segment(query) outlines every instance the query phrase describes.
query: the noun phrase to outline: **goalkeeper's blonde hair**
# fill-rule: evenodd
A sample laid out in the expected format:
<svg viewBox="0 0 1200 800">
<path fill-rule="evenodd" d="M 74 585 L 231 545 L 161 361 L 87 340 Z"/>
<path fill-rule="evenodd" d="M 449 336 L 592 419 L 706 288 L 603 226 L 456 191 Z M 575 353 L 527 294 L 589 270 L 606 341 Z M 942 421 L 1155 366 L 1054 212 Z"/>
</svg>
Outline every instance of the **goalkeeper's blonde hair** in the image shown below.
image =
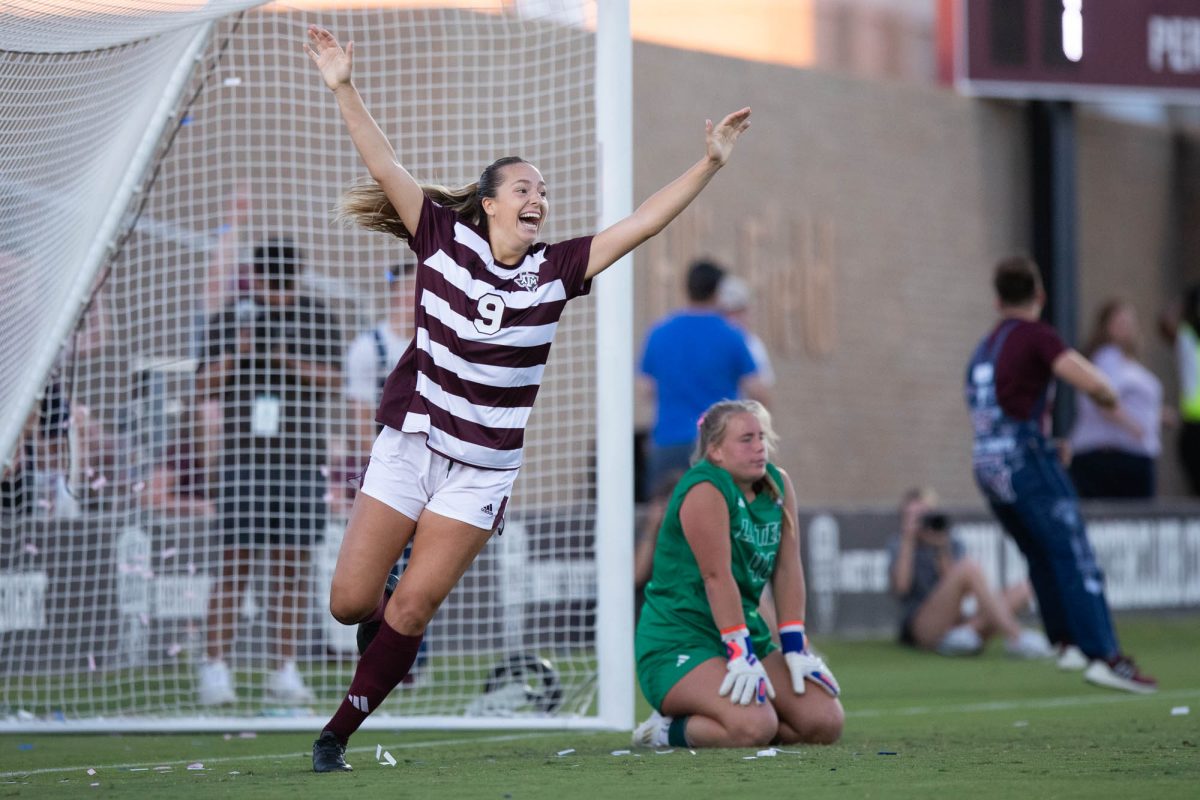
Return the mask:
<svg viewBox="0 0 1200 800">
<path fill-rule="evenodd" d="M 690 463 L 695 464 L 706 458 L 710 448 L 721 441 L 725 435 L 729 419 L 736 414 L 747 413 L 753 415 L 758 421 L 763 432 L 769 459 L 778 441 L 769 412 L 759 401 L 747 400 L 720 401 L 709 408 L 699 419 L 697 441 Z M 777 483 L 768 471 L 761 481 L 762 486 L 783 510 L 784 524 L 797 531 L 796 521 L 787 505 L 785 488 Z M 756 485 L 756 491 L 761 489 Z"/>
</svg>

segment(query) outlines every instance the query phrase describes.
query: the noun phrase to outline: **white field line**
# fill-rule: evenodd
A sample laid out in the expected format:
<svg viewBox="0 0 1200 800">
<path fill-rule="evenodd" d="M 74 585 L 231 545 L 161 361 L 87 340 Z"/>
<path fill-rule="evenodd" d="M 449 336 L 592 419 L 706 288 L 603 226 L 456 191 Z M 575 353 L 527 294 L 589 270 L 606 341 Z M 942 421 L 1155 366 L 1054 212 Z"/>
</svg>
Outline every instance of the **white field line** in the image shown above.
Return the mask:
<svg viewBox="0 0 1200 800">
<path fill-rule="evenodd" d="M 1108 693 L 1007 701 L 994 701 L 948 706 L 915 706 L 890 709 L 851 709 L 846 711 L 846 718 L 859 717 L 914 716 L 943 713 L 964 713 L 1047 709 L 1111 704 L 1153 699 L 1166 700 L 1200 697 L 1200 689 L 1180 689 L 1154 693 L 1149 695 Z"/>
<path fill-rule="evenodd" d="M 1159 692 L 1152 695 L 1118 694 L 1095 694 L 1024 700 L 983 702 L 950 706 L 914 706 L 891 709 L 850 709 L 845 713 L 848 718 L 900 716 L 914 716 L 943 713 L 969 713 L 1047 709 L 1099 705 L 1152 700 L 1170 700 L 1200 697 L 1200 689 L 1183 689 Z M 182 765 L 199 762 L 207 768 L 213 764 L 229 764 L 239 762 L 306 757 L 311 754 L 307 752 L 208 758 L 199 757 L 186 760 L 143 762 L 107 765 L 90 765 L 0 772 L 0 778 L 26 777 L 35 775 L 86 771 L 90 767 L 99 773 L 110 770 Z M 584 731 L 540 731 L 534 732 L 470 738 L 448 739 L 380 745 L 386 750 L 409 750 L 443 746 L 453 746 L 480 743 L 517 741 L 565 734 L 590 736 L 595 734 Z M 347 748 L 347 753 L 369 753 L 375 749 L 375 745 Z"/>
<path fill-rule="evenodd" d="M 268 754 L 209 758 L 197 757 L 185 760 L 154 761 L 104 765 L 90 764 L 86 765 L 0 772 L 0 778 L 7 778 L 71 772 L 85 772 L 89 769 L 95 769 L 98 775 L 105 771 L 139 768 L 153 768 L 159 766 L 185 766 L 192 763 L 202 763 L 207 771 L 210 764 L 224 764 L 249 761 L 311 757 L 310 751 Z M 380 745 L 386 750 L 404 750 L 483 743 L 507 742 L 580 732 L 555 730 L 490 736 L 387 744 Z M 347 748 L 346 753 L 374 753 L 377 745 L 373 744 L 369 746 Z M 367 738 L 362 733 L 359 738 Z"/>
</svg>

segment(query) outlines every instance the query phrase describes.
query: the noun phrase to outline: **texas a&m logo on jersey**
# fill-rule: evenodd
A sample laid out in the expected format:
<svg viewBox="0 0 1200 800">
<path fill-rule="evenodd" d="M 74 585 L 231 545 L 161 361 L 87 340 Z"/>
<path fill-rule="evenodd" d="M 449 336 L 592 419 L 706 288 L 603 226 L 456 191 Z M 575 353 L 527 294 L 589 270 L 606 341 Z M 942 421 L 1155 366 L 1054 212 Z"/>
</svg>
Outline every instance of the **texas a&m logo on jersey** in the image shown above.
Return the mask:
<svg viewBox="0 0 1200 800">
<path fill-rule="evenodd" d="M 538 277 L 537 273 L 527 271 L 517 274 L 514 278 L 514 282 L 520 287 L 528 291 L 532 291 L 538 287 Z"/>
</svg>

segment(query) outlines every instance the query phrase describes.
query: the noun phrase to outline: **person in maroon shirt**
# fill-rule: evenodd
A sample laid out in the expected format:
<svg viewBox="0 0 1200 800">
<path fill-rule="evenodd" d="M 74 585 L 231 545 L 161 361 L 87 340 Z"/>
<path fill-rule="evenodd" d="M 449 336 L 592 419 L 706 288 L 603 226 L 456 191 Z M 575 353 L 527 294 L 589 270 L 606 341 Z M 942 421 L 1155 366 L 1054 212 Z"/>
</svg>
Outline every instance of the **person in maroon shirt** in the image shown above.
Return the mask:
<svg viewBox="0 0 1200 800">
<path fill-rule="evenodd" d="M 546 183 L 535 166 L 517 157 L 503 157 L 486 168 L 477 182 L 455 189 L 420 185 L 400 163 L 393 148 L 368 111 L 351 78 L 353 42 L 343 49 L 329 31 L 310 25 L 306 49 L 333 94 L 351 138 L 371 177 L 342 197 L 342 218 L 404 240 L 417 255 L 415 340 L 388 378 L 376 419 L 385 425 L 376 442 L 341 545 L 331 589 L 330 610 L 341 623 L 380 623 L 364 651 L 345 699 L 313 746 L 313 770 L 319 772 L 346 771 L 345 742 L 409 671 L 429 621 L 500 523 L 521 460 L 524 431 L 563 305 L 588 291 L 591 279 L 661 230 L 687 206 L 726 163 L 740 134 L 749 127 L 750 108 L 733 112 L 717 123 L 707 121 L 704 154 L 687 171 L 652 195 L 629 216 L 596 234 L 549 245 L 536 241 L 550 209 Z M 388 598 L 388 572 L 410 540 L 414 544 L 409 564 Z"/>
<path fill-rule="evenodd" d="M 995 268 L 993 281 L 1001 320 L 980 342 L 968 365 L 964 392 L 974 431 L 973 465 L 976 481 L 999 521 L 1025 555 L 1048 639 L 1062 645 L 1076 645 L 1088 660 L 1083 677 L 1092 684 L 1139 693 L 1155 692 L 1158 682 L 1139 671 L 1132 659 L 1120 651 L 1104 591 L 1103 573 L 1096 562 L 1078 506 L 1076 494 L 1046 434 L 1053 380 L 1064 380 L 1105 408 L 1117 408 L 1117 397 L 1106 377 L 1082 355 L 1066 345 L 1053 328 L 1039 320 L 1046 298 L 1035 264 L 1025 257 L 1003 259 Z"/>
</svg>

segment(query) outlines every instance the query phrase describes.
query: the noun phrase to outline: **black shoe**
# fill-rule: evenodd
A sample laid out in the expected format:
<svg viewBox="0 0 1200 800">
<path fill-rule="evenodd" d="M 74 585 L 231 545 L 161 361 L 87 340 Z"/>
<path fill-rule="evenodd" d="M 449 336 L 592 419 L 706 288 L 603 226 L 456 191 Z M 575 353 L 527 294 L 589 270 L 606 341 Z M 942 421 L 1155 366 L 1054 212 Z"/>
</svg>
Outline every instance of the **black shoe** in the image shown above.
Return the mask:
<svg viewBox="0 0 1200 800">
<path fill-rule="evenodd" d="M 313 771 L 318 773 L 342 771 L 352 771 L 352 767 L 346 763 L 344 756 L 345 748 L 331 731 L 323 731 L 319 738 L 313 743 Z"/>
<path fill-rule="evenodd" d="M 364 653 L 377 634 L 381 624 L 382 620 L 376 620 L 359 623 L 355 639 L 360 656 Z M 384 593 L 385 606 L 387 600 L 391 597 L 398 583 L 400 575 L 399 564 L 393 566 L 387 577 Z"/>
</svg>

